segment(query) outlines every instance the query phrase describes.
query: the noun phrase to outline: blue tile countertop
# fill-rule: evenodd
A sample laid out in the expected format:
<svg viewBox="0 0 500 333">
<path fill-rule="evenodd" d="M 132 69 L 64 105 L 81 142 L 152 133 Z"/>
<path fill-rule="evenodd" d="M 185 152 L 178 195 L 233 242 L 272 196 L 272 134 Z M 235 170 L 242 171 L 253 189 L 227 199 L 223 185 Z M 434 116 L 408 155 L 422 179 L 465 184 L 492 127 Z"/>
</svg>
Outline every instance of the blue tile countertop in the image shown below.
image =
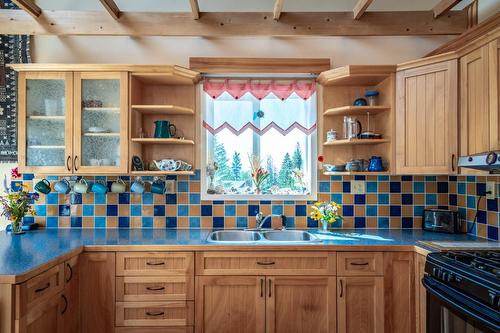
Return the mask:
<svg viewBox="0 0 500 333">
<path fill-rule="evenodd" d="M 419 241 L 465 241 L 486 240 L 470 235 L 461 235 L 430 233 L 419 230 L 393 230 L 389 229 L 367 230 L 360 231 L 356 230 L 340 229 L 331 232 L 329 239 L 323 239 L 321 243 L 307 244 L 295 244 L 289 243 L 279 244 L 271 243 L 225 245 L 208 243 L 206 239 L 211 230 L 207 229 L 44 229 L 26 232 L 26 234 L 13 236 L 5 231 L 0 232 L 0 283 L 17 283 L 25 280 L 36 274 L 79 253 L 85 248 L 94 251 L 114 251 L 127 250 L 150 251 L 173 251 L 228 250 L 253 250 L 257 249 L 274 250 L 297 250 L 325 250 L 335 251 L 362 250 L 358 247 L 367 247 L 371 250 L 398 251 L 412 250 Z M 128 246 L 135 246 L 131 250 Z"/>
</svg>

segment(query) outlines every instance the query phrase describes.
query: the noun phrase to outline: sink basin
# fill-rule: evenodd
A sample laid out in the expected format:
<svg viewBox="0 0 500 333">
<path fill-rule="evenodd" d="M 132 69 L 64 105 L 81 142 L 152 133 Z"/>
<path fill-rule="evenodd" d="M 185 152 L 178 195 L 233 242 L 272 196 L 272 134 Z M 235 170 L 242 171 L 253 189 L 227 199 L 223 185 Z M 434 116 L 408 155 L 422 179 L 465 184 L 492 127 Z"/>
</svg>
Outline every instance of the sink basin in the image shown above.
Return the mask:
<svg viewBox="0 0 500 333">
<path fill-rule="evenodd" d="M 276 230 L 272 231 L 266 231 L 262 233 L 263 238 L 268 241 L 281 242 L 316 242 L 321 241 L 317 237 L 310 233 L 306 231 L 298 230 Z"/>
<path fill-rule="evenodd" d="M 259 241 L 263 238 L 259 233 L 255 231 L 235 230 L 221 230 L 219 231 L 215 231 L 210 234 L 207 239 L 208 242 L 224 243 L 241 242 L 254 242 Z"/>
</svg>

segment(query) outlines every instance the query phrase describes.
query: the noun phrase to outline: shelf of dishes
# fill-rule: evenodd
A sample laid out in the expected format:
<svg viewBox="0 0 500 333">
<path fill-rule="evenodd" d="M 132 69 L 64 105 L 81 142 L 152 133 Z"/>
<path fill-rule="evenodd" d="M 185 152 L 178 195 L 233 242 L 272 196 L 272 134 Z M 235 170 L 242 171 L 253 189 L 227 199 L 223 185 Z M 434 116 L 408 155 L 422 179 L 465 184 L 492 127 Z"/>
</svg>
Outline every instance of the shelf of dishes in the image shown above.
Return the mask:
<svg viewBox="0 0 500 333">
<path fill-rule="evenodd" d="M 188 145 L 193 145 L 196 143 L 192 140 L 187 139 L 171 138 L 131 138 L 131 141 L 134 142 L 142 144 L 157 144 Z"/>
<path fill-rule="evenodd" d="M 172 175 L 194 175 L 196 171 L 156 171 L 146 170 L 144 171 L 132 171 L 131 170 L 130 175 L 135 176 L 153 176 Z"/>
<path fill-rule="evenodd" d="M 326 146 L 347 145 L 371 145 L 376 144 L 387 143 L 391 141 L 387 139 L 363 139 L 353 138 L 351 139 L 339 139 L 331 141 L 324 142 L 323 145 Z"/>
<path fill-rule="evenodd" d="M 349 171 L 337 172 L 333 171 L 333 172 L 324 171 L 323 174 L 324 175 L 328 176 L 341 175 L 390 175 L 390 172 L 388 171 L 372 171 L 374 172 L 368 171 Z"/>
<path fill-rule="evenodd" d="M 348 115 L 365 114 L 369 113 L 370 114 L 377 114 L 389 110 L 391 106 L 354 106 L 348 105 L 350 106 L 342 106 L 328 109 L 324 112 L 324 116 L 341 116 Z"/>
<path fill-rule="evenodd" d="M 363 174 L 389 174 L 388 170 L 388 166 L 386 162 L 379 156 L 372 156 L 369 160 L 361 159 L 353 159 L 345 163 L 337 164 L 331 164 L 323 163 L 323 173 L 326 175 L 340 175 Z"/>
</svg>

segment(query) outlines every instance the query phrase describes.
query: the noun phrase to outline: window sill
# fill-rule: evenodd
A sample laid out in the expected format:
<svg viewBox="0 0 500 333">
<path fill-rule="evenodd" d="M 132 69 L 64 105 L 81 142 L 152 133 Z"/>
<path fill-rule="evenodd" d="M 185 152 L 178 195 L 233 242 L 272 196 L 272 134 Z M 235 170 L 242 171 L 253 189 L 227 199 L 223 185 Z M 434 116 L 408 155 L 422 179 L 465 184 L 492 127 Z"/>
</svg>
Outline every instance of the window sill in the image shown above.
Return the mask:
<svg viewBox="0 0 500 333">
<path fill-rule="evenodd" d="M 216 201 L 222 201 L 226 200 L 237 201 L 317 201 L 317 193 L 306 195 L 267 195 L 263 194 L 259 195 L 245 195 L 223 194 L 209 194 L 202 192 L 201 196 L 201 200 Z"/>
</svg>

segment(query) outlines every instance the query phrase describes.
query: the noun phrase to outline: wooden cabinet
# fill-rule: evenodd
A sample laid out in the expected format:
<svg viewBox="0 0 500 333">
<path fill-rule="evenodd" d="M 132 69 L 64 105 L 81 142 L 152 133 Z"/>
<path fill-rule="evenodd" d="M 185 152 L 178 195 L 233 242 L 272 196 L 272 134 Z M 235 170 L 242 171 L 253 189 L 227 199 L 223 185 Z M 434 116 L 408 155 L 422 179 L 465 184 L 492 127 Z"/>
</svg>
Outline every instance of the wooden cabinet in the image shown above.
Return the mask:
<svg viewBox="0 0 500 333">
<path fill-rule="evenodd" d="M 63 294 L 61 296 L 63 299 L 65 305 L 62 311 L 63 329 L 64 332 L 72 333 L 76 333 L 80 332 L 80 290 L 79 292 L 80 275 L 79 256 L 75 256 L 64 263 L 64 275 L 65 285 Z"/>
<path fill-rule="evenodd" d="M 362 276 L 364 277 L 337 277 L 337 296 L 337 313 L 338 333 L 350 332 L 354 333 L 367 332 L 380 333 L 384 332 L 384 278 L 375 276 L 371 277 Z"/>
<path fill-rule="evenodd" d="M 489 130 L 490 134 L 490 150 L 500 150 L 500 103 L 499 99 L 500 93 L 500 38 L 498 38 L 490 42 L 488 46 L 489 50 L 488 56 L 489 64 L 489 99 L 490 121 L 490 126 Z"/>
<path fill-rule="evenodd" d="M 303 276 L 275 276 L 266 278 L 266 333 L 299 333 L 304 332 L 327 333 L 332 333 L 336 331 L 336 316 L 331 314 L 336 314 L 336 281 L 335 277 Z"/>
<path fill-rule="evenodd" d="M 63 330 L 63 325 L 62 314 L 64 309 L 64 305 L 61 301 L 62 297 L 62 292 L 54 296 L 43 301 L 37 305 L 29 309 L 27 313 L 16 321 L 15 333 L 60 333 L 67 332 Z"/>
<path fill-rule="evenodd" d="M 340 276 L 353 276 L 376 275 L 383 275 L 383 252 L 341 252 L 337 254 L 337 274 Z"/>
<path fill-rule="evenodd" d="M 457 60 L 441 61 L 424 65 L 418 63 L 415 68 L 407 68 L 397 72 L 396 95 L 396 173 L 401 174 L 447 174 L 456 172 L 456 162 L 458 157 L 457 148 L 457 128 L 458 124 L 457 105 L 458 88 L 457 83 Z"/>
<path fill-rule="evenodd" d="M 193 275 L 194 258 L 194 254 L 190 252 L 124 252 L 122 253 L 117 253 L 117 275 L 130 276 L 147 276 L 170 275 Z"/>
<path fill-rule="evenodd" d="M 415 272 L 414 276 L 415 282 L 415 297 L 416 319 L 416 333 L 426 333 L 426 290 L 422 283 L 422 280 L 424 276 L 426 256 L 421 254 L 415 253 Z"/>
<path fill-rule="evenodd" d="M 85 252 L 80 257 L 80 271 L 82 278 L 80 281 L 80 303 L 81 307 L 80 314 L 81 333 L 105 333 L 114 332 L 115 298 L 115 253 L 111 252 Z"/>
<path fill-rule="evenodd" d="M 266 289 L 265 277 L 253 276 L 198 276 L 196 279 L 196 299 L 195 332 L 200 333 L 230 333 L 234 332 L 247 333 L 260 333 L 265 332 L 265 325 L 266 307 L 265 303 L 266 293 Z"/>
</svg>

